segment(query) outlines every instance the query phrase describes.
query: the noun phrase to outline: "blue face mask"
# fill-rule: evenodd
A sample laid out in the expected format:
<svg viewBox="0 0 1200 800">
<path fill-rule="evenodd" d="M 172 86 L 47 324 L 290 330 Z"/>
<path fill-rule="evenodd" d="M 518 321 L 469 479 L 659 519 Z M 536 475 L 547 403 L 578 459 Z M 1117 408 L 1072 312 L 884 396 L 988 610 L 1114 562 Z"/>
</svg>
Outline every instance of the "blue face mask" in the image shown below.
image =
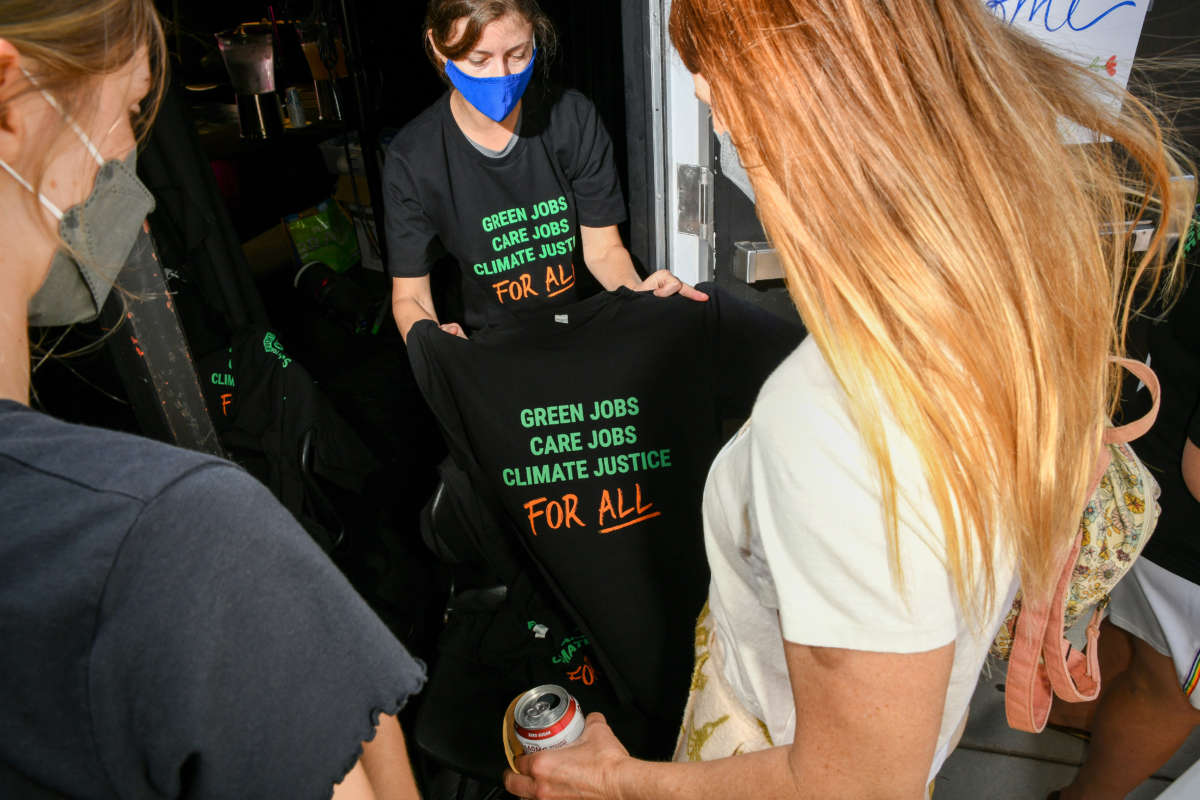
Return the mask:
<svg viewBox="0 0 1200 800">
<path fill-rule="evenodd" d="M 463 72 L 450 60 L 445 61 L 445 71 L 452 84 L 470 104 L 493 121 L 500 122 L 512 112 L 523 95 L 531 79 L 538 50 L 535 46 L 529 64 L 521 72 L 504 76 L 483 78 L 470 76 Z"/>
</svg>

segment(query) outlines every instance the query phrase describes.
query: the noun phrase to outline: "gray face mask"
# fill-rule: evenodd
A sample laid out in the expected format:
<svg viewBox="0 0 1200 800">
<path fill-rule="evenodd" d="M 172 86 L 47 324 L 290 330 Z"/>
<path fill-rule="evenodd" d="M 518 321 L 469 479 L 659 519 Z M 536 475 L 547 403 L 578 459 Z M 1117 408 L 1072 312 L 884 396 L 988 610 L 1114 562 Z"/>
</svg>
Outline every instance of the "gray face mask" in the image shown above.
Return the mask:
<svg viewBox="0 0 1200 800">
<path fill-rule="evenodd" d="M 123 161 L 104 161 L 96 147 L 74 120 L 64 113 L 56 100 L 43 90 L 43 95 L 52 106 L 61 113 L 99 165 L 99 170 L 92 190 L 87 200 L 62 212 L 41 193 L 37 193 L 40 201 L 59 221 L 58 233 L 64 243 L 55 253 L 47 278 L 28 304 L 28 323 L 35 326 L 67 325 L 95 319 L 103 306 L 118 274 L 128 259 L 148 213 L 155 208 L 154 198 L 136 176 L 136 149 Z M 29 191 L 35 189 L 9 165 L 0 160 L 0 166 Z"/>
</svg>

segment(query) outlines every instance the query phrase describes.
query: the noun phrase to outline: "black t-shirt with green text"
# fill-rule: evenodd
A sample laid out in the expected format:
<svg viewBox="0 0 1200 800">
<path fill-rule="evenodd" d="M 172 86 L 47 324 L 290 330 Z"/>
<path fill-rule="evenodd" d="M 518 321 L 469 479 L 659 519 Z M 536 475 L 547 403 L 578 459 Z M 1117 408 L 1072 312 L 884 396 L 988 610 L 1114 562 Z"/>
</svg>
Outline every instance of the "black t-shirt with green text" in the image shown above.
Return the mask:
<svg viewBox="0 0 1200 800">
<path fill-rule="evenodd" d="M 686 697 L 693 656 L 693 627 L 709 587 L 700 513 L 704 479 L 723 438 L 723 420 L 745 418 L 764 379 L 799 342 L 803 329 L 717 292 L 705 303 L 620 289 L 555 309 L 540 309 L 483 330 L 468 340 L 452 336 L 426 321 L 413 326 L 407 343 L 417 381 L 444 430 L 453 457 L 503 511 L 509 530 L 518 535 L 589 637 L 615 686 L 624 686 L 640 712 L 657 721 L 658 737 L 672 744 Z"/>
<path fill-rule="evenodd" d="M 517 143 L 506 154 L 494 158 L 478 151 L 452 118 L 449 91 L 405 127 L 389 145 L 383 178 L 387 216 L 388 270 L 393 277 L 425 276 L 444 253 L 452 255 L 461 268 L 466 327 L 483 328 L 494 309 L 510 310 L 569 303 L 577 299 L 577 273 L 584 269 L 578 226 L 605 227 L 625 220 L 624 202 L 612 156 L 612 143 L 593 106 L 580 92 L 556 90 L 535 82 L 524 96 Z"/>
</svg>

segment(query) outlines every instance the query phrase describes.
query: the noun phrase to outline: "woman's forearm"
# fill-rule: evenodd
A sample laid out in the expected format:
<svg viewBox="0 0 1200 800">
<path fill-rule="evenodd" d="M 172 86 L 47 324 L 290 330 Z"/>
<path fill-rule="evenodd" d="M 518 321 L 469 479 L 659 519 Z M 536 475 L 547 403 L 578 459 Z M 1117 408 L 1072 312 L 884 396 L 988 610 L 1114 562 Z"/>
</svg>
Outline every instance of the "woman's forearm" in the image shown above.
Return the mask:
<svg viewBox="0 0 1200 800">
<path fill-rule="evenodd" d="M 392 302 L 393 315 L 403 339 L 407 340 L 408 333 L 413 324 L 422 319 L 430 319 L 437 323 L 437 318 L 431 309 L 426 309 L 417 299 L 410 297 L 394 297 Z"/>
<path fill-rule="evenodd" d="M 788 747 L 782 747 L 705 762 L 689 763 L 659 763 L 629 759 L 617 772 L 615 783 L 618 800 L 699 800 L 741 797 L 753 797 L 757 800 L 794 800 L 803 796 L 793 778 L 789 763 Z"/>
<path fill-rule="evenodd" d="M 363 743 L 363 753 L 361 761 L 376 797 L 397 800 L 420 800 L 408 755 L 402 730 L 395 716 L 381 714 L 372 739 Z"/>
<path fill-rule="evenodd" d="M 788 746 L 701 763 L 667 763 L 643 761 L 631 758 L 612 732 L 601 714 L 590 714 L 578 743 L 568 747 L 521 756 L 516 762 L 521 774 L 506 772 L 505 787 L 517 797 L 570 798 L 576 800 L 724 800 L 728 798 L 751 796 L 768 800 L 782 800 L 803 797 L 794 781 Z M 851 792 L 836 796 L 855 796 Z"/>
<path fill-rule="evenodd" d="M 633 760 L 598 712 L 588 716 L 581 738 L 571 746 L 521 757 L 515 763 L 521 775 L 507 774 L 505 784 L 518 797 L 570 798 L 577 800 L 681 800 L 740 797 L 797 800 L 804 798 L 853 798 L 860 800 L 919 800 L 926 795 L 928 775 L 935 754 L 955 648 L 954 642 L 926 652 L 899 654 L 801 645 L 783 641 L 798 723 L 792 743 L 770 749 L 701 763 L 655 763 Z"/>
<path fill-rule="evenodd" d="M 611 291 L 621 287 L 636 288 L 642 280 L 637 273 L 628 250 L 622 246 L 611 246 L 601 254 L 590 259 L 585 259 L 588 269 L 605 290 Z"/>
</svg>

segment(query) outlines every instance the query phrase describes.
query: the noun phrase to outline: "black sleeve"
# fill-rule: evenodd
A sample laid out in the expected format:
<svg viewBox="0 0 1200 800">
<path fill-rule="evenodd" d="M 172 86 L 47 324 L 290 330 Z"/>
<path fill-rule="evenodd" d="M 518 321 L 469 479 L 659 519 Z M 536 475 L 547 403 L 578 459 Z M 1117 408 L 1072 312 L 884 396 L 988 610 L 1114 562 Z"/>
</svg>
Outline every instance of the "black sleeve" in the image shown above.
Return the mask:
<svg viewBox="0 0 1200 800">
<path fill-rule="evenodd" d="M 106 584 L 92 652 L 89 682 L 96 745 L 118 795 L 211 798 L 248 797 L 326 798 L 360 756 L 360 742 L 371 737 L 380 713 L 395 714 L 424 683 L 424 665 L 413 659 L 313 542 L 261 484 L 231 465 L 211 464 L 186 473 L 147 504 L 126 537 Z"/>
<path fill-rule="evenodd" d="M 479 557 L 506 584 L 523 569 L 523 560 L 511 537 L 498 535 L 504 513 L 502 504 L 494 489 L 493 482 L 479 465 L 449 379 L 439 362 L 439 354 L 448 360 L 453 356 L 441 348 L 474 347 L 472 343 L 446 333 L 430 320 L 421 320 L 413 325 L 406 341 L 410 362 L 416 382 L 437 420 L 449 452 L 448 464 L 439 466 L 441 480 L 440 491 L 452 507 L 456 508 L 462 524 L 457 531 L 439 531 L 437 537 L 463 560 Z"/>
<path fill-rule="evenodd" d="M 421 204 L 416 183 L 406 156 L 394 149 L 389 149 L 382 176 L 386 216 L 385 223 L 388 251 L 387 273 L 393 277 L 419 277 L 427 274 L 432 266 L 443 254 L 443 248 L 436 227 Z"/>
<path fill-rule="evenodd" d="M 565 139 L 559 142 L 558 146 L 565 156 L 564 168 L 575 196 L 579 224 L 590 227 L 604 227 L 617 224 L 626 219 L 625 204 L 613 158 L 612 142 L 593 104 L 579 92 L 566 92 L 561 102 L 564 106 L 560 111 L 568 124 L 564 124 Z"/>
<path fill-rule="evenodd" d="M 710 352 L 715 354 L 714 369 L 715 390 L 723 416 L 727 418 L 745 418 L 749 415 L 760 388 L 768 376 L 803 340 L 805 332 L 798 315 L 793 319 L 785 319 L 722 291 L 714 284 L 704 283 L 696 287 L 709 294 L 707 323 Z"/>
<path fill-rule="evenodd" d="M 442 331 L 432 320 L 418 320 L 410 329 L 406 342 L 406 346 L 413 375 L 426 402 L 438 421 L 452 459 L 462 468 L 468 471 L 474 471 L 474 452 L 454 398 L 454 390 L 439 364 L 438 343 L 445 343 L 451 346 L 471 346 L 470 342 Z"/>
</svg>

